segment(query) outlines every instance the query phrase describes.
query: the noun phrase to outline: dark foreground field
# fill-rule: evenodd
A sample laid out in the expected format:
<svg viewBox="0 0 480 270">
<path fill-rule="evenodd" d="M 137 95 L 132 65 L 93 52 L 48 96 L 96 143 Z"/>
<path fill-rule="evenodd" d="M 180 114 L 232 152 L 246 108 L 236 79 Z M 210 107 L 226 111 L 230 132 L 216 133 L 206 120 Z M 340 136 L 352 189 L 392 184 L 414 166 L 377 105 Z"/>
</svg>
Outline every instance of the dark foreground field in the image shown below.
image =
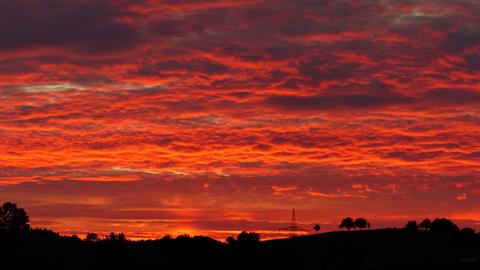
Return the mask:
<svg viewBox="0 0 480 270">
<path fill-rule="evenodd" d="M 398 229 L 383 229 L 346 232 L 336 232 L 286 239 L 257 242 L 235 242 L 231 244 L 222 243 L 207 237 L 180 237 L 175 239 L 167 238 L 159 240 L 134 242 L 122 240 L 85 241 L 72 237 L 62 237 L 50 231 L 32 230 L 15 234 L 0 234 L 0 269 L 169 269 L 383 269 L 480 269 L 478 261 L 480 254 L 480 240 L 477 234 L 469 234 L 460 232 L 446 233 L 423 231 L 410 231 Z"/>
</svg>

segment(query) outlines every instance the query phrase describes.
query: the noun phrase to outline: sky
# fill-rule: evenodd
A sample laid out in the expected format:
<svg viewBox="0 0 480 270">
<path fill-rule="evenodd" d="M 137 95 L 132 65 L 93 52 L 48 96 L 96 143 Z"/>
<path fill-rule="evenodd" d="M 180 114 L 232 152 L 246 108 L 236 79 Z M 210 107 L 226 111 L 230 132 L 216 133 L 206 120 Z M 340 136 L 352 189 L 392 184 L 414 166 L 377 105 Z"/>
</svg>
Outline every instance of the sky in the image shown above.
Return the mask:
<svg viewBox="0 0 480 270">
<path fill-rule="evenodd" d="M 123 232 L 133 239 L 161 237 L 165 234 L 202 234 L 221 239 L 244 230 L 260 232 L 263 238 L 282 236 L 294 207 L 301 227 L 310 230 L 317 223 L 326 231 L 336 230 L 341 219 L 347 216 L 368 218 L 374 228 L 402 226 L 410 219 L 448 217 L 462 226 L 480 227 L 480 2 L 471 0 L 270 0 L 219 1 L 187 0 L 16 0 L 0 2 L 0 201 L 13 201 L 28 211 L 33 226 L 49 228 L 64 234 Z"/>
</svg>

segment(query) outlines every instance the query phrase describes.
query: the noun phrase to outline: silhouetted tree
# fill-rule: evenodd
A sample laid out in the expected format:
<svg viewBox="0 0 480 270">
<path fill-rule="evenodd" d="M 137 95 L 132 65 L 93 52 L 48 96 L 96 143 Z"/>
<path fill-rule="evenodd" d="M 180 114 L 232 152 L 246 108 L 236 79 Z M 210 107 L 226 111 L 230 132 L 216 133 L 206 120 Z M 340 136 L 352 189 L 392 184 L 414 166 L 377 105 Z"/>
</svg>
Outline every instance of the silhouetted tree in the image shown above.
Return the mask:
<svg viewBox="0 0 480 270">
<path fill-rule="evenodd" d="M 367 222 L 367 229 L 370 230 L 371 226 L 370 222 Z"/>
<path fill-rule="evenodd" d="M 119 241 L 123 242 L 127 240 L 125 235 L 123 234 L 125 233 L 120 233 L 118 234 L 117 235 L 117 241 Z"/>
<path fill-rule="evenodd" d="M 424 230 L 429 230 L 430 228 L 431 223 L 430 219 L 426 218 L 422 221 L 422 222 L 418 224 L 418 227 Z"/>
<path fill-rule="evenodd" d="M 344 228 L 348 230 L 349 232 L 353 227 L 354 229 L 355 224 L 353 218 L 349 217 L 346 218 L 342 220 L 340 226 L 339 224 L 339 228 Z"/>
<path fill-rule="evenodd" d="M 317 232 L 319 232 L 321 228 L 319 224 L 317 224 L 312 228 Z"/>
<path fill-rule="evenodd" d="M 354 226 L 355 228 L 359 228 L 361 230 L 366 228 L 368 223 L 366 219 L 364 218 L 357 218 L 354 222 Z"/>
<path fill-rule="evenodd" d="M 236 241 L 235 237 L 233 236 L 229 236 L 226 238 L 226 242 L 231 245 L 235 243 Z"/>
<path fill-rule="evenodd" d="M 405 229 L 409 231 L 418 231 L 418 226 L 416 221 L 415 220 L 411 220 L 407 222 L 405 226 Z"/>
<path fill-rule="evenodd" d="M 85 240 L 89 242 L 94 242 L 99 240 L 98 234 L 94 233 L 88 233 L 86 236 Z"/>
<path fill-rule="evenodd" d="M 430 225 L 430 229 L 431 231 L 440 232 L 457 232 L 459 231 L 459 227 L 454 223 L 450 220 L 445 218 L 436 218 Z"/>
<path fill-rule="evenodd" d="M 64 238 L 69 240 L 71 241 L 80 242 L 81 240 L 79 236 L 74 234 L 74 235 L 67 236 L 63 236 Z"/>
<path fill-rule="evenodd" d="M 126 240 L 126 238 L 124 234 L 122 233 L 116 233 L 112 232 L 103 239 L 107 241 L 118 242 L 125 242 Z"/>
<path fill-rule="evenodd" d="M 237 241 L 240 243 L 255 243 L 260 241 L 260 236 L 259 234 L 254 232 L 250 232 L 242 231 L 237 237 Z"/>
<path fill-rule="evenodd" d="M 29 222 L 29 218 L 26 212 L 23 208 L 18 208 L 16 204 L 9 202 L 5 202 L 0 209 L 0 229 L 4 230 L 13 231 L 25 230 L 30 228 Z"/>
<path fill-rule="evenodd" d="M 181 240 L 191 239 L 191 236 L 187 234 L 181 234 L 183 235 L 178 235 L 176 238 L 176 239 Z"/>
<path fill-rule="evenodd" d="M 165 234 L 162 238 L 162 240 L 172 240 L 173 239 L 172 235 L 168 234 Z"/>
</svg>

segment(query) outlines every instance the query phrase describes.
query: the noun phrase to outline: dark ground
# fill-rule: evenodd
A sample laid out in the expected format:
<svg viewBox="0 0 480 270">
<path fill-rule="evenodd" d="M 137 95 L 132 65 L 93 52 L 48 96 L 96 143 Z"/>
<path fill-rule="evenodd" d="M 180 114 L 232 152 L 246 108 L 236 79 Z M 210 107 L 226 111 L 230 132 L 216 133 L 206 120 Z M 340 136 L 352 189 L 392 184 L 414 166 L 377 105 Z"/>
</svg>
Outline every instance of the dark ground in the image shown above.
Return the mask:
<svg viewBox="0 0 480 270">
<path fill-rule="evenodd" d="M 480 238 L 478 234 L 470 234 L 459 232 L 447 233 L 424 231 L 410 231 L 399 229 L 383 229 L 346 232 L 332 232 L 294 238 L 255 242 L 236 242 L 229 245 L 207 237 L 183 237 L 139 242 L 108 240 L 89 242 L 72 237 L 62 237 L 50 231 L 36 230 L 12 234 L 0 233 L 0 270 L 19 269 L 160 269 L 383 269 L 480 269 Z"/>
</svg>

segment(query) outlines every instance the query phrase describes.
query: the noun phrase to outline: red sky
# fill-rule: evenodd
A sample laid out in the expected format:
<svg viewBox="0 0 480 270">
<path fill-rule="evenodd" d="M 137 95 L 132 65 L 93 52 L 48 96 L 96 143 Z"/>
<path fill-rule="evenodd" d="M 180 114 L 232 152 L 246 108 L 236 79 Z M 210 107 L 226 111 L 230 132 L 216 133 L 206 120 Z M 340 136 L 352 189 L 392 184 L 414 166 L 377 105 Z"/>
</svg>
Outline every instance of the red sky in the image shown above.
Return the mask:
<svg viewBox="0 0 480 270">
<path fill-rule="evenodd" d="M 70 233 L 123 231 L 130 237 L 154 237 L 182 233 L 210 235 L 220 239 L 242 230 L 254 230 L 268 237 L 277 234 L 289 219 L 291 208 L 296 208 L 300 225 L 309 229 L 318 222 L 324 230 L 334 230 L 344 216 L 368 218 L 374 227 L 401 226 L 409 219 L 448 217 L 461 225 L 479 228 L 480 214 L 480 3 L 472 0 L 345 1 L 321 0 L 230 1 L 174 0 L 55 0 L 45 1 L 0 1 L 0 201 L 15 201 L 30 214 L 33 225 Z"/>
</svg>

